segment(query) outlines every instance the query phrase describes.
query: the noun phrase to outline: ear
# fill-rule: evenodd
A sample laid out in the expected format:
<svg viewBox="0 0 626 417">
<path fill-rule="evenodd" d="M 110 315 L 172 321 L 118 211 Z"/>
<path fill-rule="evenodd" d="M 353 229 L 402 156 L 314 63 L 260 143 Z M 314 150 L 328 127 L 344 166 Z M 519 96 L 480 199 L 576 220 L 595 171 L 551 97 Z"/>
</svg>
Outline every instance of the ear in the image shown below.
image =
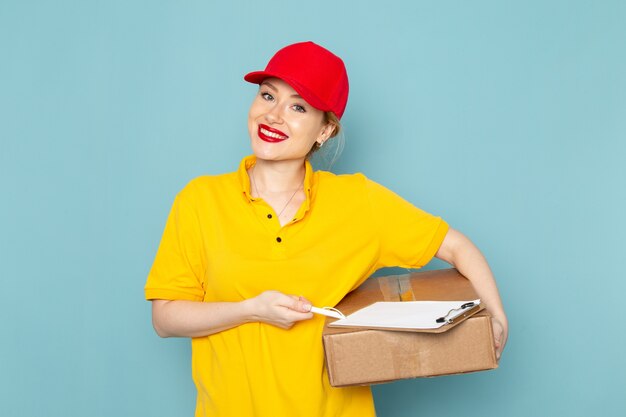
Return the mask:
<svg viewBox="0 0 626 417">
<path fill-rule="evenodd" d="M 332 135 L 335 129 L 335 126 L 331 123 L 326 123 L 328 124 L 324 125 L 316 141 L 318 145 L 319 146 L 323 145 L 325 141 L 329 139 Z"/>
</svg>

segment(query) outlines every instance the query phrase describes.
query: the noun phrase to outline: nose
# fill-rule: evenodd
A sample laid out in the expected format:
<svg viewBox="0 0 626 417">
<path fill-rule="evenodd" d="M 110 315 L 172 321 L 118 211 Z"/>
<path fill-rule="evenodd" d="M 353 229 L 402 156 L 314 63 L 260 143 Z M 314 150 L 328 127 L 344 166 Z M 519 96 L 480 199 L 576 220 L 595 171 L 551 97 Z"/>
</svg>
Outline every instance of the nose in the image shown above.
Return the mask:
<svg viewBox="0 0 626 417">
<path fill-rule="evenodd" d="M 280 107 L 281 106 L 272 106 L 265 114 L 264 116 L 267 122 L 270 123 L 281 123 L 283 119 L 282 118 L 282 113 Z"/>
</svg>

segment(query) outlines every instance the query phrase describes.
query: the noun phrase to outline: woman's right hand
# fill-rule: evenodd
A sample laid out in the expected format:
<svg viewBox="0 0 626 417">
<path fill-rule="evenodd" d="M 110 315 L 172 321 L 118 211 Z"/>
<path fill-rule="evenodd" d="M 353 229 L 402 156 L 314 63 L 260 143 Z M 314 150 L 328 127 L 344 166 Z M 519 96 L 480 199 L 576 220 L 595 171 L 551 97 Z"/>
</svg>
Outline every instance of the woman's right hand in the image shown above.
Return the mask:
<svg viewBox="0 0 626 417">
<path fill-rule="evenodd" d="M 251 308 L 254 321 L 270 324 L 283 329 L 289 329 L 298 321 L 311 319 L 314 315 L 310 311 L 312 305 L 305 297 L 284 294 L 278 291 L 265 291 L 256 297 L 246 300 Z"/>
</svg>

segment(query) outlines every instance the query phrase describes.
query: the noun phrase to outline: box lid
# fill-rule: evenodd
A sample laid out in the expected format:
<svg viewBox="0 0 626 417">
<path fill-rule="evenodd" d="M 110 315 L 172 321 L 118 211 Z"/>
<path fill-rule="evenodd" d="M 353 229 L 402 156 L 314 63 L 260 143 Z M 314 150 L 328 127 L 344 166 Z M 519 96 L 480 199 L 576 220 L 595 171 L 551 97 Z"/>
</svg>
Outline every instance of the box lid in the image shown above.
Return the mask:
<svg viewBox="0 0 626 417">
<path fill-rule="evenodd" d="M 443 301 L 472 300 L 478 297 L 469 280 L 462 275 L 455 269 L 438 270 L 389 276 L 368 279 L 359 287 L 345 296 L 335 308 L 347 316 L 378 301 Z M 323 334 L 335 334 L 352 332 L 362 330 L 357 328 L 347 328 L 331 327 L 327 325 L 337 320 L 333 318 L 327 318 Z M 464 321 L 460 320 L 437 329 L 416 330 L 420 332 L 437 333 L 444 332 Z M 484 311 L 478 311 L 477 315 L 486 315 Z M 482 303 L 480 310 L 485 307 Z"/>
</svg>

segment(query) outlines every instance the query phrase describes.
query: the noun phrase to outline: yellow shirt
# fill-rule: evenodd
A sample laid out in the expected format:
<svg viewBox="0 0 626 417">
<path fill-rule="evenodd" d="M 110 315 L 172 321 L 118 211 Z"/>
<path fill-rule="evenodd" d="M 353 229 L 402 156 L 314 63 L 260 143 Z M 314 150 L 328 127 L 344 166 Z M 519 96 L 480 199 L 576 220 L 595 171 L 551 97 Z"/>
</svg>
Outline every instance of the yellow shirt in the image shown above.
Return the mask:
<svg viewBox="0 0 626 417">
<path fill-rule="evenodd" d="M 380 267 L 393 266 L 416 268 L 425 265 L 436 253 L 449 227 L 444 221 L 419 209 L 360 174 L 338 175 L 323 171 L 313 171 L 307 161 L 304 188 L 306 199 L 291 222 L 281 227 L 272 208 L 262 200 L 251 197 L 249 180 L 246 169 L 255 163 L 255 157 L 246 157 L 237 172 L 193 179 L 176 197 L 153 265 L 145 289 L 146 299 L 190 300 L 207 302 L 218 301 L 239 301 L 256 296 L 268 289 L 307 297 L 315 306 L 333 306 Z M 318 417 L 364 417 L 376 415 L 369 387 L 334 388 L 329 385 L 321 336 L 325 317 L 315 315 L 313 319 L 297 323 L 288 331 L 263 323 L 249 323 L 205 337 L 192 338 L 192 374 L 198 390 L 196 416 L 281 417 L 313 416 Z"/>
</svg>

